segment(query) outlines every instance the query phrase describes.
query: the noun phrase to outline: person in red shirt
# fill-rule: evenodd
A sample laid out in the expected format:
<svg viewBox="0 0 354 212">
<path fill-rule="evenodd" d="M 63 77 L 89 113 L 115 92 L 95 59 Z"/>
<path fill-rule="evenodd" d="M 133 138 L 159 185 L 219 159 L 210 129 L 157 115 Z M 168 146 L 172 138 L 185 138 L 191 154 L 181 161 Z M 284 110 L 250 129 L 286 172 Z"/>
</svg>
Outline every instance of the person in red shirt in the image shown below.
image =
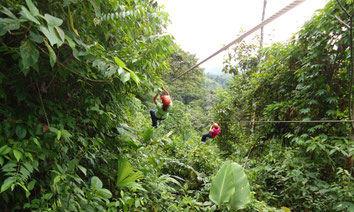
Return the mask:
<svg viewBox="0 0 354 212">
<path fill-rule="evenodd" d="M 157 128 L 158 122 L 158 120 L 164 120 L 167 116 L 168 118 L 169 112 L 170 112 L 173 105 L 169 92 L 164 88 L 162 88 L 165 93 L 165 95 L 163 95 L 160 92 L 161 102 L 160 102 L 157 100 L 159 93 L 156 94 L 154 98 L 154 102 L 156 105 L 156 111 L 154 110 L 150 110 L 150 114 L 152 122 L 152 126 L 156 128 Z"/>
<path fill-rule="evenodd" d="M 206 143 L 206 139 L 207 137 L 210 138 L 215 138 L 220 132 L 220 127 L 217 123 L 213 122 L 212 123 L 212 124 L 210 128 L 208 133 L 204 134 L 202 137 L 201 141 L 204 145 Z"/>
</svg>

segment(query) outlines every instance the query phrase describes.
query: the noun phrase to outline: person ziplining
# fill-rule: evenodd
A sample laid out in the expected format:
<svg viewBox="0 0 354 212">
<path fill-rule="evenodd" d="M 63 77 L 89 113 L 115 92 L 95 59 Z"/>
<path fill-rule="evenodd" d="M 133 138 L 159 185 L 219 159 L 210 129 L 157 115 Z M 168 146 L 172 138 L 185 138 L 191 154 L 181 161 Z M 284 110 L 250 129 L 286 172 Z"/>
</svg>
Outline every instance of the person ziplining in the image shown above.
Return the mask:
<svg viewBox="0 0 354 212">
<path fill-rule="evenodd" d="M 156 111 L 154 110 L 150 110 L 150 114 L 152 122 L 152 126 L 156 128 L 157 128 L 158 124 L 158 120 L 163 120 L 167 117 L 168 117 L 169 112 L 171 109 L 173 105 L 171 98 L 168 91 L 164 88 L 162 88 L 165 94 L 166 95 L 162 95 L 162 92 L 156 94 L 153 100 L 156 106 Z M 158 103 L 157 98 L 160 93 L 161 102 L 159 102 Z"/>
<path fill-rule="evenodd" d="M 213 122 L 212 123 L 212 124 L 209 130 L 210 131 L 204 134 L 203 135 L 201 141 L 204 145 L 206 142 L 207 137 L 212 139 L 216 137 L 220 132 L 220 127 L 217 123 Z"/>
</svg>

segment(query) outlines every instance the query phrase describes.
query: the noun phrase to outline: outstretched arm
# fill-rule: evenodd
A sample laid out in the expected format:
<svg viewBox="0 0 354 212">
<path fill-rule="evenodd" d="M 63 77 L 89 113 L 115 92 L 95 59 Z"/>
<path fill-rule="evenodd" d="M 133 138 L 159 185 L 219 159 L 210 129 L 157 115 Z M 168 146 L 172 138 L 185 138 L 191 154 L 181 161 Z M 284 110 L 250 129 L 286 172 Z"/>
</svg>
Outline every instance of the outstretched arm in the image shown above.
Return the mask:
<svg viewBox="0 0 354 212">
<path fill-rule="evenodd" d="M 158 102 L 157 99 L 158 95 L 157 93 L 154 98 L 154 102 L 157 106 Z"/>
<path fill-rule="evenodd" d="M 162 88 L 167 96 L 168 94 L 169 96 L 169 92 L 164 88 Z"/>
<path fill-rule="evenodd" d="M 213 130 L 212 131 L 213 127 L 213 126 L 212 124 L 209 130 L 209 132 L 212 132 Z"/>
</svg>

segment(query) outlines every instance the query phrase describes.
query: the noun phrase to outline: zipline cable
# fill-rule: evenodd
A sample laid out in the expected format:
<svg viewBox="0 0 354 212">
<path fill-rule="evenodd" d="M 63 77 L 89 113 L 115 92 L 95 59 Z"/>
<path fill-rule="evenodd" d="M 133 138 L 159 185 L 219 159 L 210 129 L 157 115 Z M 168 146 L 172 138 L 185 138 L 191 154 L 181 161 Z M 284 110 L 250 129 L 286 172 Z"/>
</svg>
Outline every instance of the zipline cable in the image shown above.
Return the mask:
<svg viewBox="0 0 354 212">
<path fill-rule="evenodd" d="M 354 120 L 301 120 L 303 121 L 299 120 L 292 121 L 292 120 L 274 121 L 259 121 L 241 120 L 237 120 L 233 122 L 246 123 L 353 123 L 354 121 Z M 217 123 L 229 123 L 229 121 L 221 121 Z"/>
<path fill-rule="evenodd" d="M 281 16 L 292 9 L 305 1 L 306 0 L 295 0 L 293 2 L 262 22 L 254 27 L 250 30 L 240 36 L 236 39 L 217 51 L 208 57 L 197 64 L 193 66 L 188 70 L 175 78 L 176 79 L 180 78 L 182 76 L 187 73 L 191 71 L 195 68 L 207 61 L 213 57 L 217 55 L 223 51 L 227 49 L 234 44 L 239 42 L 243 40 L 246 37 L 259 29 L 264 26 L 271 22 L 277 18 Z"/>
</svg>

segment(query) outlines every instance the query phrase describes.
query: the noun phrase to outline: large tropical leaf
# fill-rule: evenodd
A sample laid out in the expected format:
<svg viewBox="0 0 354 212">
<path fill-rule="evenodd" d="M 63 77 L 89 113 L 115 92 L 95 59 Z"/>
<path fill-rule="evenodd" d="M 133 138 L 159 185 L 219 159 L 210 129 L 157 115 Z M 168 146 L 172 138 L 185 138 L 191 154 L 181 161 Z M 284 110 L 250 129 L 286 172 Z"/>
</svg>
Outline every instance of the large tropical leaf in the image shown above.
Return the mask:
<svg viewBox="0 0 354 212">
<path fill-rule="evenodd" d="M 140 171 L 134 172 L 133 169 L 132 165 L 124 158 L 123 158 L 119 160 L 118 165 L 118 170 L 117 183 L 117 187 L 130 187 L 130 185 L 134 184 L 135 181 L 142 178 L 143 176 Z"/>
<path fill-rule="evenodd" d="M 233 175 L 230 161 L 226 161 L 228 162 L 225 162 L 217 173 L 214 179 L 213 180 L 210 191 L 209 197 L 212 201 L 220 206 L 223 203 L 228 202 L 235 189 L 234 186 Z"/>
<path fill-rule="evenodd" d="M 230 204 L 231 208 L 234 210 L 238 210 L 243 208 L 247 205 L 246 204 L 250 202 L 250 189 L 249 182 L 246 175 L 243 170 L 242 166 L 236 163 L 231 163 L 232 171 L 234 179 L 234 183 L 235 189 L 233 195 L 231 195 Z"/>
</svg>

